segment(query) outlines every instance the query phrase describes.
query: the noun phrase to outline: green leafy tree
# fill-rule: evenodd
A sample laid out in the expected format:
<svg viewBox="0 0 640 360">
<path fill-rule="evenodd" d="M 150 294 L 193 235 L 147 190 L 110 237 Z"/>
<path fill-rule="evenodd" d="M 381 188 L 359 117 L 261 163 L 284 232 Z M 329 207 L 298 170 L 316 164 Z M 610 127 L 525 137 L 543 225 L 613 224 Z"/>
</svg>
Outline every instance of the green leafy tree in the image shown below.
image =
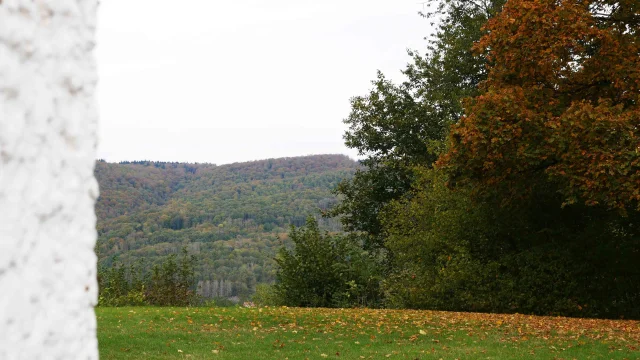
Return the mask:
<svg viewBox="0 0 640 360">
<path fill-rule="evenodd" d="M 132 264 L 128 267 L 121 263 L 117 257 L 113 257 L 111 267 L 100 266 L 98 273 L 98 278 L 99 292 L 98 305 L 103 306 L 136 306 L 146 304 L 145 291 L 145 281 L 140 262 Z"/>
<path fill-rule="evenodd" d="M 147 298 L 150 304 L 164 306 L 183 306 L 195 304 L 197 297 L 195 291 L 195 274 L 194 269 L 196 260 L 194 256 L 189 255 L 186 248 L 182 248 L 180 259 L 174 254 L 169 255 L 161 265 L 157 265 L 153 267 L 149 286 L 147 294 Z"/>
<path fill-rule="evenodd" d="M 99 290 L 99 306 L 128 306 L 149 305 L 174 306 L 195 305 L 199 300 L 195 293 L 195 274 L 196 258 L 188 254 L 187 249 L 183 248 L 179 259 L 176 254 L 171 254 L 160 264 L 154 265 L 150 272 L 145 272 L 144 260 L 139 261 L 127 267 L 115 257 L 110 267 L 101 267 L 98 274 Z"/>
<path fill-rule="evenodd" d="M 333 307 L 375 305 L 379 295 L 378 291 L 380 279 L 370 255 L 339 236 L 331 236 L 327 233 L 322 234 L 314 217 L 309 217 L 304 228 L 292 227 L 289 235 L 293 244 L 292 250 L 282 248 L 276 258 L 278 266 L 277 280 L 275 286 L 276 296 L 284 305 L 308 307 Z"/>
<path fill-rule="evenodd" d="M 475 2 L 455 0 L 451 1 L 429 1 L 435 8 L 433 13 L 424 14 L 427 18 L 440 20 L 438 31 L 430 39 L 426 55 L 410 51 L 413 61 L 403 72 L 406 80 L 400 84 L 394 84 L 379 73 L 372 90 L 365 96 L 354 97 L 351 101 L 351 113 L 344 122 L 350 127 L 344 137 L 347 146 L 358 150 L 359 154 L 365 157 L 362 161 L 364 169 L 358 171 L 353 178 L 342 182 L 335 191 L 343 200 L 326 215 L 340 216 L 345 229 L 358 237 L 366 249 L 384 248 L 383 230 L 379 220 L 380 211 L 391 201 L 400 198 L 410 190 L 415 179 L 413 171 L 414 166 L 431 166 L 436 159 L 436 152 L 447 135 L 449 126 L 457 121 L 463 113 L 462 98 L 477 95 L 477 85 L 486 78 L 485 58 L 472 56 L 472 46 L 484 33 L 482 27 L 500 8 L 505 0 Z"/>
</svg>

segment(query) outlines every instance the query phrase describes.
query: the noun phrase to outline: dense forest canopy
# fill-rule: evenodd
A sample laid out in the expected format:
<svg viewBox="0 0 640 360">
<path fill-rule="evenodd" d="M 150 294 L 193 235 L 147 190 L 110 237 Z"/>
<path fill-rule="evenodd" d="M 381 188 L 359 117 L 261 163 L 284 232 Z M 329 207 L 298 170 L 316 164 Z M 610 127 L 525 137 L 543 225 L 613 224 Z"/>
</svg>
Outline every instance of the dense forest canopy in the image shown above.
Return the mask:
<svg viewBox="0 0 640 360">
<path fill-rule="evenodd" d="M 125 265 L 137 264 L 140 260 L 147 271 L 170 255 L 177 254 L 184 245 L 196 258 L 196 277 L 207 296 L 226 297 L 238 296 L 245 298 L 254 291 L 256 283 L 270 283 L 275 279 L 274 258 L 278 248 L 283 245 L 289 225 L 303 225 L 309 214 L 319 215 L 321 210 L 330 208 L 338 200 L 330 191 L 341 181 L 352 176 L 359 166 L 357 162 L 341 155 L 320 155 L 294 158 L 273 159 L 226 165 L 171 163 L 146 161 L 124 162 L 117 164 L 97 161 L 95 174 L 100 186 L 100 196 L 96 205 L 98 238 L 97 250 L 100 266 L 111 266 L 114 260 Z M 327 230 L 336 231 L 341 228 L 337 220 L 321 219 L 321 226 Z"/>
<path fill-rule="evenodd" d="M 431 0 L 424 3 L 431 11 L 423 15 L 438 23 L 437 31 L 429 37 L 427 51 L 422 55 L 412 52 L 413 60 L 403 72 L 406 80 L 395 84 L 379 74 L 369 94 L 353 98 L 351 112 L 347 119 L 346 145 L 361 152 L 364 167 L 340 184 L 336 191 L 343 199 L 329 214 L 340 216 L 349 237 L 364 249 L 378 249 L 384 260 L 378 264 L 384 274 L 381 288 L 386 306 L 464 311 L 507 312 L 612 317 L 640 317 L 640 218 L 639 91 L 640 67 L 640 3 L 636 0 L 557 1 L 553 0 Z"/>
</svg>

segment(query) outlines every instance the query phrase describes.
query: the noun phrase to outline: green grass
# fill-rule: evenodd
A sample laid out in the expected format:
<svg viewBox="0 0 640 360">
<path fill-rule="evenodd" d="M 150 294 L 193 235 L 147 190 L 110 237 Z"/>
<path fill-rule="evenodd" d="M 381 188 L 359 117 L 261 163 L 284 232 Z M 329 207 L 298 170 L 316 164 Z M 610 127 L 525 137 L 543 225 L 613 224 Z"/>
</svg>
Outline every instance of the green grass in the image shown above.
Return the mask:
<svg viewBox="0 0 640 360">
<path fill-rule="evenodd" d="M 384 359 L 521 359 L 529 358 L 550 359 L 640 359 L 640 323 L 636 321 L 621 321 L 534 317 L 522 315 L 501 315 L 421 311 L 310 309 L 286 308 L 162 308 L 139 307 L 135 308 L 97 308 L 99 349 L 101 359 Z"/>
</svg>

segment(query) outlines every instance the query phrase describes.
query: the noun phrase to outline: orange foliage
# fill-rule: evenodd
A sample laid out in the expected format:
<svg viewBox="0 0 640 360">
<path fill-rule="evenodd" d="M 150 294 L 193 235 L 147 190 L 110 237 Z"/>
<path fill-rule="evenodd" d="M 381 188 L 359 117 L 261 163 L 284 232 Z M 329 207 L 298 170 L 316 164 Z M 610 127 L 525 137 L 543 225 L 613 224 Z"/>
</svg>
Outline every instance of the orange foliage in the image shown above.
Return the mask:
<svg viewBox="0 0 640 360">
<path fill-rule="evenodd" d="M 488 33 L 475 45 L 475 50 L 486 55 L 490 62 L 488 79 L 481 86 L 482 94 L 466 102 L 466 115 L 451 131 L 449 149 L 437 162 L 450 173 L 453 179 L 469 181 L 477 190 L 504 184 L 514 192 L 526 193 L 526 188 L 519 185 L 539 174 L 544 174 L 559 184 L 567 203 L 582 201 L 590 206 L 598 204 L 621 209 L 640 203 L 640 3 L 636 0 L 508 0 L 501 13 L 487 24 Z"/>
</svg>

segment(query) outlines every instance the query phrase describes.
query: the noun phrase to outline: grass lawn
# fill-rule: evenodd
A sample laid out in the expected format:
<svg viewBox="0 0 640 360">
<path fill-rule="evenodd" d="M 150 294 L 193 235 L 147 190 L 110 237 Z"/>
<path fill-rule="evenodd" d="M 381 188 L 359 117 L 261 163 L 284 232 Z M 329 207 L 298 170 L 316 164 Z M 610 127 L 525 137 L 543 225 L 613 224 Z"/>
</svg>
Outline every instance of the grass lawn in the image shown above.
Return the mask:
<svg viewBox="0 0 640 360">
<path fill-rule="evenodd" d="M 97 308 L 100 359 L 362 359 L 607 359 L 640 359 L 640 322 L 580 319 L 423 311 L 309 309 L 287 308 L 165 308 L 138 307 L 134 308 Z"/>
</svg>

